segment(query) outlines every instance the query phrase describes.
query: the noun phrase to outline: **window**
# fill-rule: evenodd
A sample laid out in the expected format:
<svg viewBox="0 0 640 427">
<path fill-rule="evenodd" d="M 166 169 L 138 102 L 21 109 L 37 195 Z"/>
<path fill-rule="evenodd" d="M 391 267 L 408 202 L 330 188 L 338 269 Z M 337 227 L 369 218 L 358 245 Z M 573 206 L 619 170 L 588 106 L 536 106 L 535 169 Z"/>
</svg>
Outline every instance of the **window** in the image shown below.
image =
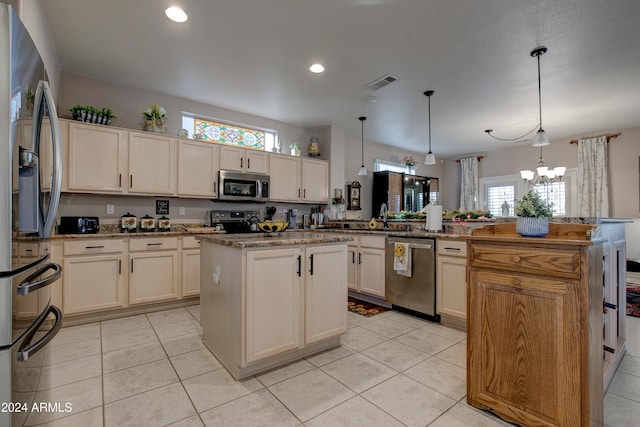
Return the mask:
<svg viewBox="0 0 640 427">
<path fill-rule="evenodd" d="M 387 171 L 402 173 L 409 173 L 409 167 L 402 164 L 383 160 L 375 159 L 374 162 L 374 172 Z"/>
<path fill-rule="evenodd" d="M 514 216 L 515 185 L 495 185 L 491 186 L 487 185 L 486 190 L 487 210 L 494 216 Z"/>
<path fill-rule="evenodd" d="M 272 151 L 277 139 L 277 134 L 275 131 L 220 121 L 216 119 L 200 117 L 187 113 L 183 113 L 182 118 L 182 126 L 192 134 L 198 133 L 203 135 L 203 140 L 233 145 L 260 150 Z"/>
<path fill-rule="evenodd" d="M 548 185 L 538 185 L 533 188 L 540 194 L 542 199 L 552 203 L 553 216 L 566 216 L 566 181 L 558 181 L 560 182 L 555 182 Z"/>
</svg>

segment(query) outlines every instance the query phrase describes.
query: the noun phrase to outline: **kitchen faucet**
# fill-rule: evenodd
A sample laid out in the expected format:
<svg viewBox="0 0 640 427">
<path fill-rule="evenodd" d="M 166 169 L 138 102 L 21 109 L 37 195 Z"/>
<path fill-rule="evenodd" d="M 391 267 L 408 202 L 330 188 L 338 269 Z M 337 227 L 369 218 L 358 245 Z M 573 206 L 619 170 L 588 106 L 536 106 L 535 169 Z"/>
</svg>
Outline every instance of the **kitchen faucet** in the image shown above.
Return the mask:
<svg viewBox="0 0 640 427">
<path fill-rule="evenodd" d="M 381 206 L 379 216 L 382 216 L 383 220 L 383 225 L 384 229 L 387 229 L 388 227 L 387 220 L 388 208 L 386 204 L 387 203 L 382 203 Z"/>
</svg>

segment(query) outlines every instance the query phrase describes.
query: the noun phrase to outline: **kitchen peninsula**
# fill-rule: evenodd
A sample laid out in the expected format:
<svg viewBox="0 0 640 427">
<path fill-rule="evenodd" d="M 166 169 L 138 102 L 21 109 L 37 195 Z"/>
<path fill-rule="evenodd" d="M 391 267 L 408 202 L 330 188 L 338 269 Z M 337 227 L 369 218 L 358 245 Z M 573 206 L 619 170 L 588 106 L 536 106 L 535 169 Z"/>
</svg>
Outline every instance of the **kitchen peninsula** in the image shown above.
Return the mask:
<svg viewBox="0 0 640 427">
<path fill-rule="evenodd" d="M 198 236 L 201 243 L 201 319 L 204 343 L 232 375 L 237 380 L 339 345 L 339 336 L 347 330 L 347 244 L 352 238 L 341 234 L 297 232 L 250 235 L 222 235 Z"/>
</svg>

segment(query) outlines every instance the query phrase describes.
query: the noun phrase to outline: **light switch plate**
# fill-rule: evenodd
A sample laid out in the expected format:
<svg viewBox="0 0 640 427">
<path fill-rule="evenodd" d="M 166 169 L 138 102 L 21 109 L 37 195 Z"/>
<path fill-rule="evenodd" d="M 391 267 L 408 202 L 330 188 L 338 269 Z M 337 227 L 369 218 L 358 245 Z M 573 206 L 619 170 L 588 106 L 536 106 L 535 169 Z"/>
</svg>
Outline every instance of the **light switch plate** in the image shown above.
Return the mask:
<svg viewBox="0 0 640 427">
<path fill-rule="evenodd" d="M 106 214 L 109 215 L 113 215 L 114 213 L 114 205 L 112 204 L 107 204 L 106 207 Z"/>
<path fill-rule="evenodd" d="M 182 207 L 179 207 L 179 215 L 185 215 L 186 211 L 185 207 L 184 206 L 180 206 Z"/>
</svg>

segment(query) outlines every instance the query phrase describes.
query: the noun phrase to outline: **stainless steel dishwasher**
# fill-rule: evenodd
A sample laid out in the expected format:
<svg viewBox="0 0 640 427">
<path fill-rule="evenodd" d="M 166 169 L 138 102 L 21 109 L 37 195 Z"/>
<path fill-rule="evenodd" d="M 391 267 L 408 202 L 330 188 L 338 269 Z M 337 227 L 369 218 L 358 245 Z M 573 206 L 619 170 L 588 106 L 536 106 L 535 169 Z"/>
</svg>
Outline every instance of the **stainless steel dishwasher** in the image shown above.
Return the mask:
<svg viewBox="0 0 640 427">
<path fill-rule="evenodd" d="M 424 315 L 427 319 L 439 322 L 440 316 L 435 313 L 436 296 L 435 273 L 435 239 L 425 239 L 394 237 L 388 237 L 385 258 L 385 276 L 386 300 L 396 308 L 409 310 Z M 412 259 L 410 277 L 398 274 L 394 269 L 394 249 L 396 243 L 408 243 Z"/>
</svg>

